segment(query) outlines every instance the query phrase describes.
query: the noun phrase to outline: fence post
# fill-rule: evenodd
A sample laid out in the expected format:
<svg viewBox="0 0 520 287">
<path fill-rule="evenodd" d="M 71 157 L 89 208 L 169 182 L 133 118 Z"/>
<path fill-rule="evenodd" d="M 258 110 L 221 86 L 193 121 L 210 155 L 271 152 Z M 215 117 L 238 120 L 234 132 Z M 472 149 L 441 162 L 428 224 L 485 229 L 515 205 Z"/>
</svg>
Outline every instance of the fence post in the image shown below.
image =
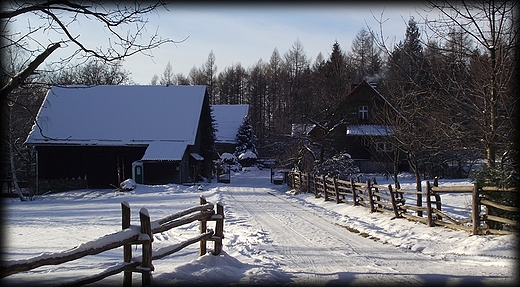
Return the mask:
<svg viewBox="0 0 520 287">
<path fill-rule="evenodd" d="M 480 221 L 480 206 L 478 190 L 477 184 L 475 183 L 473 187 L 472 194 L 472 222 L 473 226 L 472 233 L 473 235 L 477 235 L 479 233 Z"/>
<path fill-rule="evenodd" d="M 302 173 L 300 170 L 298 174 L 299 180 L 299 184 L 298 191 L 301 192 L 302 192 L 303 182 L 302 177 Z"/>
<path fill-rule="evenodd" d="M 328 201 L 327 185 L 326 181 L 326 177 L 324 174 L 322 177 L 323 184 L 324 200 L 324 201 Z"/>
<path fill-rule="evenodd" d="M 318 192 L 319 192 L 317 187 L 316 184 L 316 178 L 318 177 L 314 176 L 313 177 L 313 185 L 315 198 L 318 198 Z"/>
<path fill-rule="evenodd" d="M 224 217 L 225 219 L 223 206 L 221 203 L 217 203 L 217 210 L 216 214 L 220 216 L 216 221 L 214 237 L 218 237 L 214 242 L 214 250 L 212 254 L 214 255 L 218 255 L 221 253 L 223 244 L 222 245 L 222 240 L 224 237 L 223 233 Z"/>
<path fill-rule="evenodd" d="M 377 181 L 375 177 L 373 177 L 373 185 L 377 185 Z M 376 195 L 376 200 L 379 202 L 380 202 L 380 196 L 378 195 Z M 374 188 L 376 193 L 379 194 L 379 189 L 376 187 Z M 378 204 L 378 208 L 382 208 L 382 205 L 379 203 Z"/>
<path fill-rule="evenodd" d="M 422 207 L 422 189 L 421 184 L 420 184 L 416 186 L 417 196 L 416 194 L 417 200 L 417 205 L 418 207 Z M 424 216 L 423 215 L 422 209 L 417 211 L 417 216 L 420 217 Z"/>
<path fill-rule="evenodd" d="M 142 285 L 145 286 L 150 285 L 151 281 L 151 272 L 153 271 L 152 258 L 152 245 L 153 237 L 151 228 L 150 217 L 148 212 L 146 208 L 141 208 L 139 213 L 140 217 L 141 229 L 141 233 L 149 235 L 149 240 L 143 241 L 142 246 L 142 263 L 141 261 Z"/>
<path fill-rule="evenodd" d="M 339 197 L 339 193 L 337 181 L 337 177 L 333 177 L 333 182 L 334 186 L 335 196 L 336 202 L 337 204 L 340 203 Z"/>
<path fill-rule="evenodd" d="M 206 248 L 206 240 L 201 240 L 200 243 L 199 257 L 205 255 L 207 251 Z M 205 220 L 200 220 L 200 229 L 199 227 L 200 234 L 202 234 L 206 232 L 207 228 L 207 221 Z M 203 205 L 207 203 L 207 201 L 204 196 L 200 195 L 199 197 L 200 205 Z M 203 212 L 202 210 L 201 213 Z"/>
<path fill-rule="evenodd" d="M 307 183 L 306 193 L 310 192 L 310 174 L 308 173 L 306 173 L 306 185 Z"/>
<path fill-rule="evenodd" d="M 388 187 L 390 195 L 392 207 L 394 211 L 395 216 L 394 218 L 400 217 L 399 214 L 396 203 L 395 198 L 395 194 L 393 190 L 391 185 L 389 183 Z"/>
<path fill-rule="evenodd" d="M 128 202 L 124 201 L 122 203 L 121 201 L 122 215 L 122 230 L 126 229 L 130 227 L 131 217 L 130 206 Z M 125 263 L 127 263 L 131 262 L 132 258 L 132 253 L 131 244 L 125 244 L 123 247 L 123 259 Z M 124 287 L 128 287 L 132 286 L 132 271 L 130 270 L 126 270 L 124 271 L 123 280 L 123 285 Z"/>
<path fill-rule="evenodd" d="M 433 193 L 434 196 L 436 201 L 436 206 L 437 210 L 441 211 L 441 199 L 440 194 L 436 193 Z M 438 177 L 435 177 L 434 179 L 433 186 L 438 187 Z M 442 217 L 439 215 L 437 215 L 438 219 L 440 220 Z"/>
<path fill-rule="evenodd" d="M 429 228 L 434 226 L 433 219 L 433 217 L 431 203 L 431 198 L 430 200 L 431 193 L 431 189 L 430 182 L 428 181 L 426 181 L 426 196 L 427 220 Z"/>
<path fill-rule="evenodd" d="M 373 200 L 370 179 L 367 179 L 366 183 L 367 193 L 369 200 L 370 208 L 370 212 L 374 212 L 375 210 L 374 206 L 374 202 Z"/>
<path fill-rule="evenodd" d="M 354 182 L 354 179 L 352 178 L 351 177 L 350 181 L 352 192 L 352 194 L 354 205 L 357 205 L 356 190 Z"/>
</svg>

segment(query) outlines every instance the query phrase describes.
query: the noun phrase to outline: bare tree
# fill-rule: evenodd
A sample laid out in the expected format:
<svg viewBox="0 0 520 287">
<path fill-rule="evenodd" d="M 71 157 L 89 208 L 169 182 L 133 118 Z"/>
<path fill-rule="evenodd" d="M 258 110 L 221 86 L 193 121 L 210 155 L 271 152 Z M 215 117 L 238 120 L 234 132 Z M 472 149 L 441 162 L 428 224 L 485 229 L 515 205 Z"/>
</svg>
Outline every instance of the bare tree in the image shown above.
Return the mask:
<svg viewBox="0 0 520 287">
<path fill-rule="evenodd" d="M 457 39 L 449 35 L 455 27 L 466 37 L 475 43 L 476 47 L 459 45 L 458 55 L 466 55 L 471 61 L 460 72 L 469 75 L 470 85 L 466 85 L 460 92 L 465 94 L 465 97 L 454 98 L 457 104 L 468 109 L 471 113 L 470 119 L 474 124 L 475 129 L 486 152 L 487 163 L 489 167 L 494 168 L 497 160 L 497 153 L 508 152 L 512 140 L 509 136 L 515 134 L 513 130 L 516 125 L 512 122 L 515 103 L 519 98 L 514 96 L 517 92 L 512 88 L 517 80 L 515 70 L 515 62 L 514 57 L 518 48 L 519 26 L 516 22 L 518 18 L 518 1 L 498 1 L 491 0 L 487 1 L 448 1 L 430 2 L 428 12 L 437 11 L 441 15 L 440 19 L 425 22 L 433 32 L 433 36 L 445 39 Z M 458 78 L 451 77 L 452 82 Z"/>
<path fill-rule="evenodd" d="M 367 79 L 371 82 L 379 76 L 382 69 L 382 62 L 380 49 L 377 46 L 374 39 L 374 35 L 364 28 L 358 32 L 358 33 L 352 43 L 352 52 L 349 53 L 356 71 L 356 75 L 355 79 L 359 82 L 364 79 Z"/>
<path fill-rule="evenodd" d="M 93 58 L 80 65 L 72 64 L 57 72 L 42 71 L 38 76 L 38 81 L 51 85 L 116 85 L 131 84 L 130 73 L 123 69 L 121 61 L 113 62 L 107 62 L 98 58 Z"/>
<path fill-rule="evenodd" d="M 153 75 L 150 83 L 152 85 L 158 85 L 159 83 L 159 76 L 156 74 L 155 73 L 154 76 Z"/>
<path fill-rule="evenodd" d="M 214 55 L 213 51 L 211 51 L 208 56 L 208 58 L 204 65 L 202 69 L 206 82 L 205 84 L 207 88 L 208 94 L 210 101 L 211 104 L 215 104 L 217 103 L 217 99 L 215 97 L 215 92 L 214 92 L 216 84 L 217 78 L 217 67 L 215 63 L 216 59 L 215 55 Z"/>
<path fill-rule="evenodd" d="M 310 114 L 313 104 L 310 91 L 307 87 L 310 79 L 310 61 L 305 53 L 303 45 L 301 41 L 298 38 L 294 43 L 289 51 L 284 54 L 284 63 L 287 80 L 285 83 L 286 87 L 282 97 L 285 104 L 283 108 L 283 113 L 286 115 L 284 128 L 286 133 L 290 132 L 291 123 L 296 123 L 304 121 L 304 115 Z"/>
<path fill-rule="evenodd" d="M 174 74 L 171 63 L 169 62 L 168 62 L 162 75 L 159 82 L 160 85 L 171 85 L 175 84 L 174 81 Z"/>
</svg>

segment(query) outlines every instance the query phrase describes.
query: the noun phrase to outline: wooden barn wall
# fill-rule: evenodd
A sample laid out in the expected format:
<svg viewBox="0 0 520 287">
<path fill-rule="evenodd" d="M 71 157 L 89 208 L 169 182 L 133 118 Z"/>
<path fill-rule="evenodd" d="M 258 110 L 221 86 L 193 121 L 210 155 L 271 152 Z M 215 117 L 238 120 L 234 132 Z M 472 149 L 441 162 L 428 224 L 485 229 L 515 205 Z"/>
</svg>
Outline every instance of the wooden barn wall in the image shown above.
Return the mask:
<svg viewBox="0 0 520 287">
<path fill-rule="evenodd" d="M 88 188 L 111 188 L 113 184 L 117 187 L 120 181 L 132 177 L 132 162 L 141 159 L 147 147 L 122 147 L 100 146 L 41 146 L 37 147 L 38 155 L 38 167 L 39 179 L 84 179 L 86 175 Z"/>
<path fill-rule="evenodd" d="M 177 183 L 181 183 L 181 170 L 180 161 L 153 161 L 149 162 L 145 161 L 143 164 L 143 172 L 144 183 L 152 185 L 159 184 Z"/>
</svg>

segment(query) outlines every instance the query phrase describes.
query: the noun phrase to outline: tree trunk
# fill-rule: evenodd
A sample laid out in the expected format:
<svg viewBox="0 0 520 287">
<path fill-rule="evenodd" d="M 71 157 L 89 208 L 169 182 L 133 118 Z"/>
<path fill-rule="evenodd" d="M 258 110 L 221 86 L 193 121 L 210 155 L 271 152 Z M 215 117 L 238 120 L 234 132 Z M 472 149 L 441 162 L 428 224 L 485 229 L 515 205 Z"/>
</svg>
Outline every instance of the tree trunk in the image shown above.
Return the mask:
<svg viewBox="0 0 520 287">
<path fill-rule="evenodd" d="M 12 131 L 11 122 L 11 112 L 9 108 L 8 134 L 7 143 L 9 146 L 9 150 L 10 172 L 10 177 L 13 183 L 16 192 L 21 201 L 27 201 L 20 188 L 19 187 L 17 178 L 16 173 L 16 169 L 14 156 L 15 152 L 13 147 L 13 143 L 11 137 L 11 129 Z"/>
</svg>

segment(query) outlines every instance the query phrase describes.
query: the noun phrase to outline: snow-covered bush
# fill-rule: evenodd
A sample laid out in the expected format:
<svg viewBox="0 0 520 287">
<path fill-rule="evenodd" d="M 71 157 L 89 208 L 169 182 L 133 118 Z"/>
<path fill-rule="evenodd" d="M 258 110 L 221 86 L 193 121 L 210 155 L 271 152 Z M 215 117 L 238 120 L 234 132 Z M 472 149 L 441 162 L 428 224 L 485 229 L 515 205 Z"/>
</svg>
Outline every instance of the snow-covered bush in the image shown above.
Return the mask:
<svg viewBox="0 0 520 287">
<path fill-rule="evenodd" d="M 338 177 L 341 179 L 349 179 L 352 175 L 360 172 L 359 167 L 357 167 L 351 157 L 349 153 L 341 153 L 335 155 L 331 158 L 320 164 L 315 166 L 313 172 L 316 175 L 325 175 L 329 177 Z"/>
<path fill-rule="evenodd" d="M 220 169 L 219 173 L 222 174 L 227 173 L 231 170 L 232 171 L 240 171 L 242 167 L 237 157 L 234 155 L 230 153 L 223 153 L 220 157 Z"/>
<path fill-rule="evenodd" d="M 257 159 L 257 155 L 252 151 L 250 150 L 246 150 L 238 156 L 239 163 L 243 166 L 245 167 L 249 167 L 255 164 Z"/>
<path fill-rule="evenodd" d="M 238 158 L 234 155 L 230 153 L 223 153 L 220 157 L 220 158 L 222 161 L 222 163 L 226 164 L 233 165 L 238 163 Z"/>
</svg>

